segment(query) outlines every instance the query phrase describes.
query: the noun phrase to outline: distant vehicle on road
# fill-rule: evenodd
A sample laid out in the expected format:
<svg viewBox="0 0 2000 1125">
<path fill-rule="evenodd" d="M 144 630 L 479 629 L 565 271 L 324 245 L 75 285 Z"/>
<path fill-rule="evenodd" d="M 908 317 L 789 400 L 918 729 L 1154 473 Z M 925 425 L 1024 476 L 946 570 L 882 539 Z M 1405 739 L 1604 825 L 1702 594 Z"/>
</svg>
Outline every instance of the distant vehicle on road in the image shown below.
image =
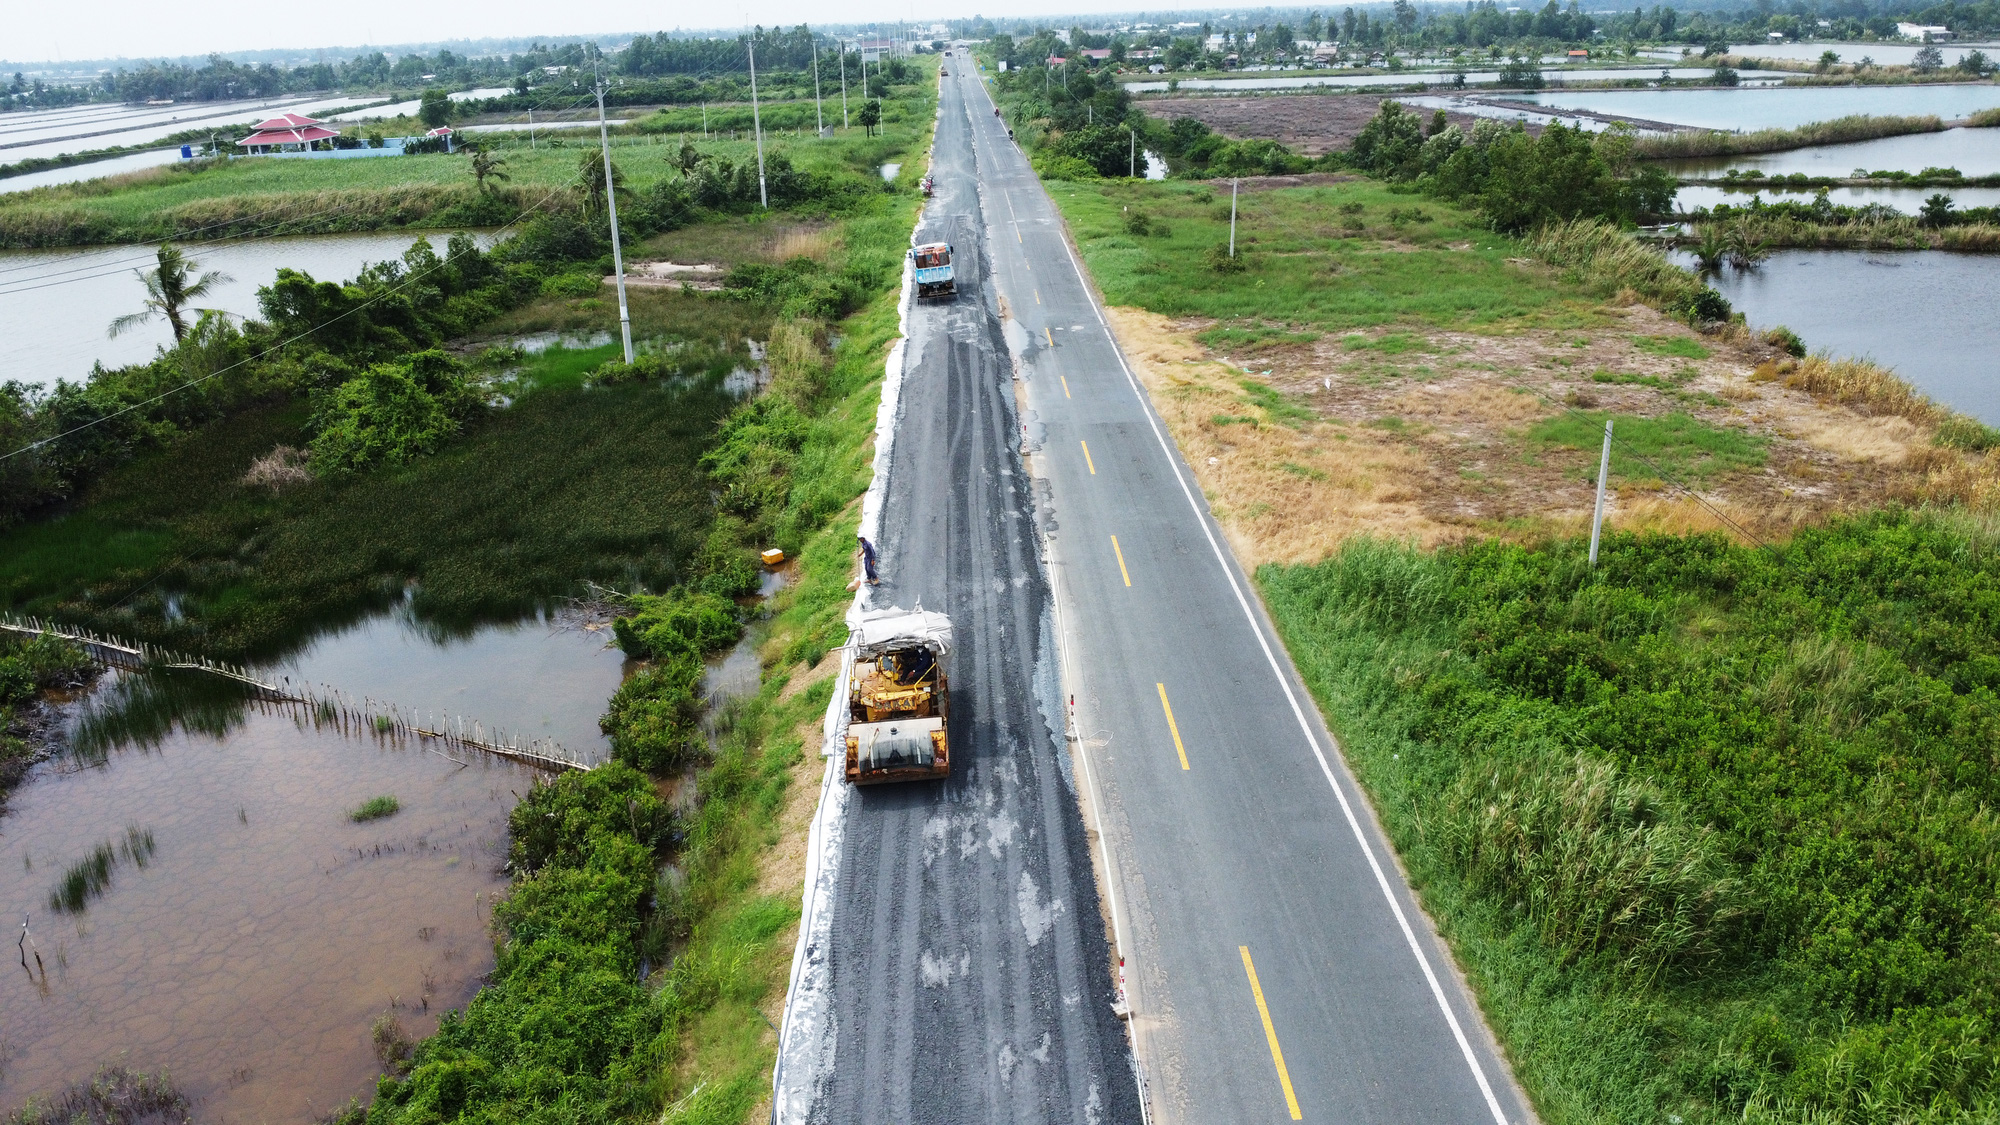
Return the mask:
<svg viewBox="0 0 2000 1125">
<path fill-rule="evenodd" d="M 917 246 L 908 252 L 915 265 L 916 295 L 920 298 L 955 295 L 955 281 L 952 262 L 953 248 L 949 243 L 931 243 Z"/>
<path fill-rule="evenodd" d="M 849 723 L 846 736 L 845 778 L 854 784 L 942 778 L 951 773 L 946 728 L 949 706 L 949 687 L 946 666 L 952 634 L 948 616 L 936 612 L 890 608 L 863 614 L 856 631 L 849 695 Z"/>
</svg>

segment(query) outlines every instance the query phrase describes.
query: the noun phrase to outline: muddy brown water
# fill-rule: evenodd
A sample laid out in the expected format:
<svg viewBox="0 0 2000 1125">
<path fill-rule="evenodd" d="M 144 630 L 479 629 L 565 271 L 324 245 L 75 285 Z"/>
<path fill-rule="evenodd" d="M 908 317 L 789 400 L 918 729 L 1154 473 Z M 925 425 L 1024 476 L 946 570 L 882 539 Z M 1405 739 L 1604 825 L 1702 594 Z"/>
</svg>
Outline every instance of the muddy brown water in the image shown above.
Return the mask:
<svg viewBox="0 0 2000 1125">
<path fill-rule="evenodd" d="M 23 970 L 11 950 L 0 950 L 0 1114 L 112 1065 L 168 1074 L 194 1098 L 203 1125 L 305 1122 L 371 1092 L 379 1067 L 369 1033 L 378 1016 L 394 1013 L 413 1039 L 431 1033 L 441 1011 L 464 1006 L 492 966 L 491 903 L 503 891 L 508 812 L 535 779 L 533 771 L 465 748 L 438 750 L 310 724 L 295 709 L 260 709 L 188 672 L 177 689 L 147 689 L 148 680 L 109 675 L 69 723 L 75 750 L 37 767 L 13 793 L 0 817 L 0 914 L 12 939 L 27 918 L 44 973 Z M 546 615 L 452 633 L 420 622 L 400 607 L 323 633 L 282 665 L 265 670 L 414 713 L 458 714 L 530 738 L 553 738 L 590 761 L 609 752 L 595 719 L 631 667 L 598 620 Z M 143 869 L 124 853 L 113 863 L 108 888 L 78 915 L 55 911 L 49 897 L 69 866 L 103 843 L 124 841 L 128 827 L 151 832 L 154 847 Z M 395 815 L 357 825 L 347 812 L 384 793 L 402 802 Z"/>
<path fill-rule="evenodd" d="M 315 729 L 286 713 L 252 711 L 225 736 L 176 732 L 145 748 L 114 749 L 95 767 L 65 759 L 44 763 L 13 793 L 0 833 L 0 904 L 14 937 L 27 917 L 45 973 L 26 972 L 9 953 L 0 983 L 0 1107 L 13 1108 L 112 1064 L 168 1073 L 196 1100 L 196 1118 L 214 1125 L 309 1120 L 368 1092 L 379 1069 L 369 1031 L 377 1017 L 393 1011 L 413 1037 L 433 1031 L 439 1012 L 464 1005 L 494 961 L 489 927 L 493 899 L 505 888 L 506 815 L 532 779 L 526 768 L 463 752 L 457 762 L 425 749 Z M 116 863 L 108 888 L 79 915 L 53 912 L 48 899 L 67 866 L 129 826 L 151 830 L 156 847 L 145 867 Z M 380 794 L 395 794 L 402 810 L 384 819 L 355 824 L 347 811 Z"/>
</svg>

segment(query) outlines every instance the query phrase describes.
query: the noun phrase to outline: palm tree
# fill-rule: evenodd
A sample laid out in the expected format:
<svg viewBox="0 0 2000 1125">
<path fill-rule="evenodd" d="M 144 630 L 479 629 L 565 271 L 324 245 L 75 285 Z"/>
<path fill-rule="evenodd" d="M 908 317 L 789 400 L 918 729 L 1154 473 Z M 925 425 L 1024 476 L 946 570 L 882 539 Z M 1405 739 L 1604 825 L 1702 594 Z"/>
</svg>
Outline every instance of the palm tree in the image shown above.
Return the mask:
<svg viewBox="0 0 2000 1125">
<path fill-rule="evenodd" d="M 194 307 L 191 303 L 209 295 L 214 286 L 233 280 L 219 271 L 209 271 L 190 281 L 199 263 L 185 257 L 181 250 L 168 243 L 162 243 L 157 252 L 157 268 L 149 271 L 134 271 L 146 288 L 147 295 L 142 311 L 117 318 L 110 326 L 109 334 L 114 337 L 159 315 L 163 315 L 170 325 L 177 346 L 189 331 L 183 315 L 187 311 L 205 312 L 221 311 Z"/>
<path fill-rule="evenodd" d="M 671 161 L 671 165 L 678 169 L 683 180 L 689 178 L 692 174 L 707 157 L 696 149 L 692 144 L 684 142 L 675 158 Z"/>
<path fill-rule="evenodd" d="M 472 173 L 477 181 L 478 189 L 482 192 L 487 190 L 488 179 L 503 182 L 509 181 L 511 177 L 502 170 L 508 161 L 503 158 L 493 154 L 483 146 L 475 143 L 465 147 L 470 160 Z"/>
<path fill-rule="evenodd" d="M 599 152 L 586 152 L 580 162 L 579 171 L 582 187 L 585 193 L 586 213 L 594 216 L 605 208 L 605 161 Z M 611 179 L 614 189 L 620 194 L 626 194 L 624 177 L 620 168 L 614 162 L 611 166 Z"/>
<path fill-rule="evenodd" d="M 1706 275 L 1718 273 L 1729 251 L 1728 241 L 1719 224 L 1709 223 L 1700 228 L 1699 239 L 1688 248 L 1696 259 L 1700 274 Z"/>
<path fill-rule="evenodd" d="M 1769 241 L 1763 237 L 1763 231 L 1749 220 L 1739 218 L 1732 226 L 1727 235 L 1728 254 L 1731 263 L 1739 269 L 1750 269 L 1769 257 Z"/>
</svg>

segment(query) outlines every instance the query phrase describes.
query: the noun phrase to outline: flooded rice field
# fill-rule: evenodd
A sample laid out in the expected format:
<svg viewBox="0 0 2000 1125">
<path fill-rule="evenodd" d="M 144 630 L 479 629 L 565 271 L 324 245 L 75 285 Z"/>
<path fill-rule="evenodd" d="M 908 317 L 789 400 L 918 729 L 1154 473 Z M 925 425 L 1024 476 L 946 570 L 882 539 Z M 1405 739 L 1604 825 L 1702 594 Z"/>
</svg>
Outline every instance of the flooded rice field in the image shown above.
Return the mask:
<svg viewBox="0 0 2000 1125">
<path fill-rule="evenodd" d="M 20 192 L 40 187 L 79 182 L 143 170 L 177 162 L 181 159 L 178 148 L 171 147 L 133 153 L 104 160 L 35 172 L 0 179 L 0 194 Z"/>
<path fill-rule="evenodd" d="M 285 710 L 251 710 L 223 734 L 176 730 L 156 739 L 101 747 L 101 754 L 45 762 L 13 793 L 0 833 L 0 905 L 9 920 L 28 918 L 34 956 L 0 974 L 0 1110 L 58 1090 L 107 1064 L 170 1074 L 196 1102 L 196 1119 L 215 1125 L 311 1120 L 367 1092 L 379 1068 L 370 1032 L 386 1016 L 412 1037 L 431 1032 L 441 1011 L 464 1005 L 494 961 L 488 930 L 493 900 L 502 890 L 507 813 L 533 778 L 526 768 L 458 749 L 451 754 L 318 728 Z M 106 843 L 117 845 L 100 892 L 75 913 L 52 910 L 50 898 L 70 867 Z M 384 794 L 401 804 L 391 816 L 357 823 L 349 812 Z"/>
<path fill-rule="evenodd" d="M 1755 327 L 1783 324 L 1798 333 L 1810 349 L 1827 349 L 1837 356 L 1865 357 L 1889 367 L 1930 397 L 1992 425 L 2000 425 L 2000 319 L 2000 307 L 1990 299 L 1998 260 L 1990 256 L 1924 251 L 1903 252 L 1784 250 L 1751 270 L 1728 269 L 1709 280 Z M 1680 264 L 1691 265 L 1693 260 L 1681 254 Z"/>
<path fill-rule="evenodd" d="M 136 272 L 154 266 L 154 247 L 130 245 L 98 248 L 0 252 L 0 339 L 8 340 L 5 378 L 46 387 L 60 379 L 82 381 L 98 361 L 110 367 L 149 361 L 158 348 L 172 342 L 171 330 L 158 318 L 113 338 L 107 334 L 111 320 L 140 309 L 146 293 Z M 365 263 L 400 258 L 419 234 L 428 234 L 441 253 L 449 233 L 414 231 L 274 238 L 183 245 L 202 271 L 219 270 L 230 279 L 216 286 L 202 303 L 242 318 L 258 314 L 256 289 L 271 283 L 280 267 L 303 270 L 320 280 L 351 280 Z"/>
</svg>

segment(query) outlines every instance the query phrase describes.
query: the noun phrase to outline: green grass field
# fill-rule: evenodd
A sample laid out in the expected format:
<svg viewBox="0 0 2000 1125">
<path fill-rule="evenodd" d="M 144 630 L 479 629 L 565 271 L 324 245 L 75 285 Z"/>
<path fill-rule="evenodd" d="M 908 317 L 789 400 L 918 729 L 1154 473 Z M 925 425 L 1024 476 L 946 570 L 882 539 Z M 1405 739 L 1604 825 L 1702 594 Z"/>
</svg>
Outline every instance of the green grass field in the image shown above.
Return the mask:
<svg viewBox="0 0 2000 1125">
<path fill-rule="evenodd" d="M 1047 185 L 1070 225 L 1090 271 L 1111 304 L 1141 307 L 1170 316 L 1201 316 L 1254 324 L 1338 332 L 1406 321 L 1455 329 L 1517 324 L 1549 326 L 1595 322 L 1595 301 L 1585 300 L 1574 288 L 1507 263 L 1524 252 L 1515 241 L 1486 229 L 1470 214 L 1389 191 L 1378 183 L 1362 180 L 1296 189 L 1250 191 L 1239 195 L 1236 237 L 1245 272 L 1222 276 L 1207 256 L 1228 241 L 1230 200 L 1227 184 L 1052 181 Z M 1131 234 L 1127 226 L 1133 213 L 1144 214 L 1150 234 Z"/>
</svg>

